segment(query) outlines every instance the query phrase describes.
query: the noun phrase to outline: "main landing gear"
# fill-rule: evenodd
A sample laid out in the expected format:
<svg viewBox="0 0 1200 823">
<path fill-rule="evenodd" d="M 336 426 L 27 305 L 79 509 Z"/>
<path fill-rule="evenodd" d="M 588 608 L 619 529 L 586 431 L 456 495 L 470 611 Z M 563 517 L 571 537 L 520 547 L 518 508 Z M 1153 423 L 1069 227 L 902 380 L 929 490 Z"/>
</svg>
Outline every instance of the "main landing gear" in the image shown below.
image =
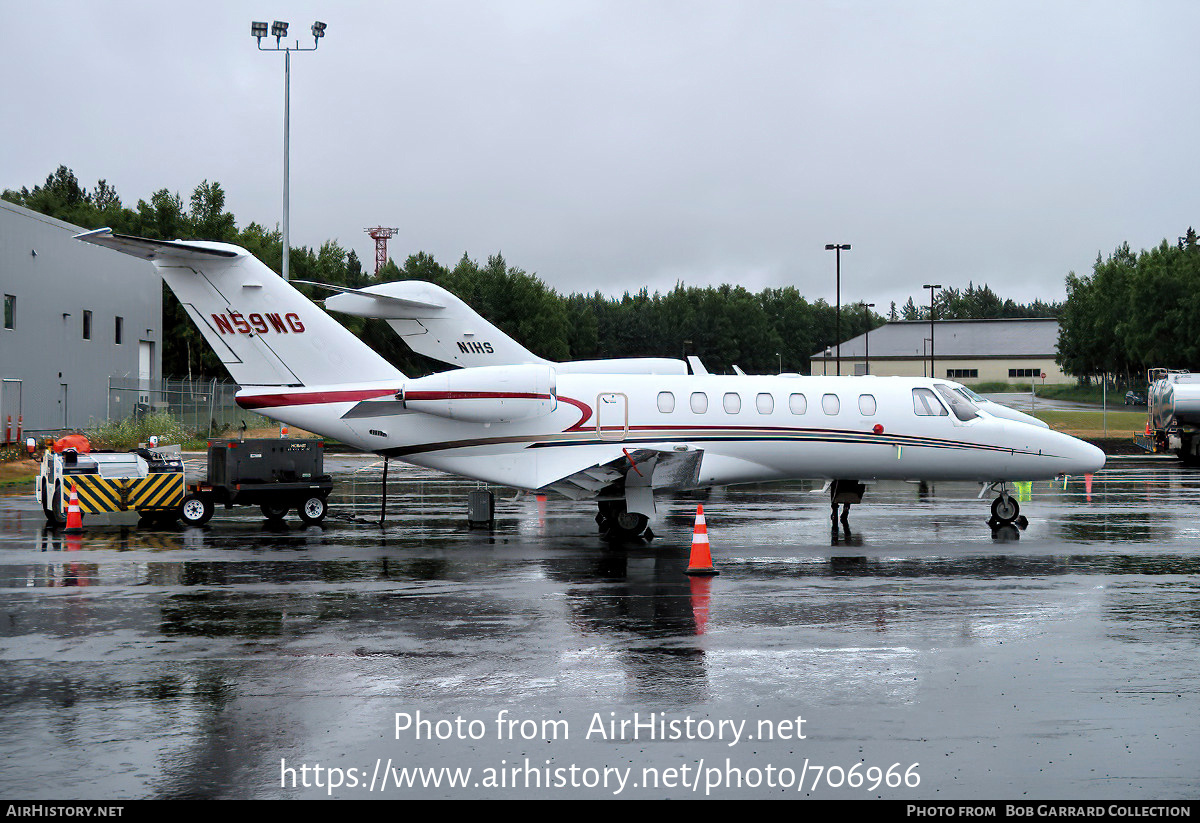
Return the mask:
<svg viewBox="0 0 1200 823">
<path fill-rule="evenodd" d="M 649 518 L 644 514 L 628 511 L 624 500 L 599 501 L 599 512 L 595 518 L 601 535 L 606 539 L 618 541 L 635 539 L 640 537 L 648 540 L 653 538 L 654 534 L 648 526 Z"/>
<path fill-rule="evenodd" d="M 831 529 L 835 536 L 838 532 L 838 521 L 840 520 L 847 537 L 850 537 L 850 528 L 848 518 L 850 506 L 854 504 L 861 504 L 865 490 L 865 484 L 854 480 L 835 480 L 830 483 L 829 488 L 831 507 Z M 839 503 L 842 507 L 842 512 L 839 519 L 838 512 Z"/>
</svg>

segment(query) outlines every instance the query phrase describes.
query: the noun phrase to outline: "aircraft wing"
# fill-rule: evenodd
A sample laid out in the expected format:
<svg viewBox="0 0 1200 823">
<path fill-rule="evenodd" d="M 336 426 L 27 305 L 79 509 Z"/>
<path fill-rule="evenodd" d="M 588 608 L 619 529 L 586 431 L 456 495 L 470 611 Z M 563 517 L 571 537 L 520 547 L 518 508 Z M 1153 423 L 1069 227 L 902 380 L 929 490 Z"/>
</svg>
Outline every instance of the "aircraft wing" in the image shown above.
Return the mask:
<svg viewBox="0 0 1200 823">
<path fill-rule="evenodd" d="M 575 471 L 543 486 L 543 490 L 556 492 L 574 500 L 594 498 L 610 487 L 640 486 L 655 490 L 683 490 L 697 487 L 703 451 L 694 448 L 684 452 L 644 448 L 625 448 L 613 445 L 618 454 L 610 459 Z"/>
</svg>

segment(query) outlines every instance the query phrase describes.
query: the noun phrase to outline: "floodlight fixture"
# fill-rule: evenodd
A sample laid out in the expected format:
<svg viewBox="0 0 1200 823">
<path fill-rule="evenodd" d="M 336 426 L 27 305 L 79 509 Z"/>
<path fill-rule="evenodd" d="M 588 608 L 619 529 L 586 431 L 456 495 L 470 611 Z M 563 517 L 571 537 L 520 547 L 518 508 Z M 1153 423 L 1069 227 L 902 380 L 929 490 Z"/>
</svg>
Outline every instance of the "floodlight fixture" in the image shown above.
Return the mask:
<svg viewBox="0 0 1200 823">
<path fill-rule="evenodd" d="M 327 27 L 326 23 L 319 21 L 314 22 L 311 28 L 315 44 L 311 47 L 303 47 L 297 42 L 288 46 L 283 46 L 282 41 L 288 34 L 289 22 L 275 20 L 270 24 L 269 33 L 276 38 L 276 46 L 263 48 L 261 40 L 268 34 L 268 23 L 257 21 L 251 23 L 251 34 L 257 39 L 257 46 L 260 51 L 281 51 L 285 53 L 284 81 L 284 157 L 282 243 L 282 278 L 287 281 L 290 276 L 290 238 L 289 233 L 290 167 L 290 56 L 292 51 L 313 51 L 317 49 Z"/>
</svg>

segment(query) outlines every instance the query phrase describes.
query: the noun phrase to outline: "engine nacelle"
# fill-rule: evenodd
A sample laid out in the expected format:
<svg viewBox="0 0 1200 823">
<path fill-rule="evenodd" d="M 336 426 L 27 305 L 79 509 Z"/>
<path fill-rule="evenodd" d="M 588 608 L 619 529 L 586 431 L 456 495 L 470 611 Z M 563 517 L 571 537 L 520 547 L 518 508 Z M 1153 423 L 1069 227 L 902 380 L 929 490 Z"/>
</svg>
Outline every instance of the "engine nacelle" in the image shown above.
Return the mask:
<svg viewBox="0 0 1200 823">
<path fill-rule="evenodd" d="M 451 419 L 480 423 L 515 421 L 546 415 L 554 411 L 557 404 L 555 393 L 555 369 L 549 365 L 530 364 L 526 365 L 477 367 L 445 372 L 407 381 L 401 393 L 401 398 L 408 409 Z"/>
</svg>

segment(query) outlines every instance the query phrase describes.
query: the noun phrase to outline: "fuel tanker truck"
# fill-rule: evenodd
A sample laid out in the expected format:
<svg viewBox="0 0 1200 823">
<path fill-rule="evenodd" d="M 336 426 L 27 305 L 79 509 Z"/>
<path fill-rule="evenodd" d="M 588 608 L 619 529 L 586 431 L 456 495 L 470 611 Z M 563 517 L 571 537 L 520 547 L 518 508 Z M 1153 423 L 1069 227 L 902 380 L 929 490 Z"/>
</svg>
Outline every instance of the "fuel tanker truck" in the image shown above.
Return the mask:
<svg viewBox="0 0 1200 823">
<path fill-rule="evenodd" d="M 1146 436 L 1140 443 L 1151 452 L 1173 452 L 1188 465 L 1200 465 L 1200 374 L 1193 374 L 1185 370 L 1170 370 L 1163 368 L 1149 369 L 1147 376 L 1150 386 L 1148 394 L 1148 420 Z"/>
</svg>

